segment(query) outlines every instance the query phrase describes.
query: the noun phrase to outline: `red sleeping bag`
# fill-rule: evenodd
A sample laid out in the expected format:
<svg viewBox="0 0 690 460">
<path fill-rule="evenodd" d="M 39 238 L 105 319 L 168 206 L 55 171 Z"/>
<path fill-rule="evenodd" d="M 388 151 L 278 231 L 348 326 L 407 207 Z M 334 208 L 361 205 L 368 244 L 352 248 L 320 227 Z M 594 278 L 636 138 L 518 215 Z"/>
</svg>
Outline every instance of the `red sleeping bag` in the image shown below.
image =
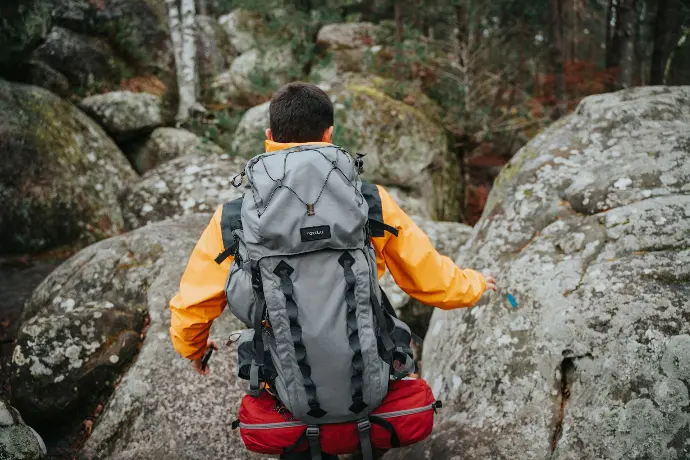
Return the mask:
<svg viewBox="0 0 690 460">
<path fill-rule="evenodd" d="M 433 427 L 433 418 L 436 407 L 440 407 L 427 383 L 421 379 L 390 380 L 388 394 L 380 405 L 370 416 L 372 446 L 379 449 L 407 446 L 422 441 L 430 435 Z M 253 452 L 268 454 L 281 454 L 287 449 L 297 452 L 308 450 L 307 442 L 296 445 L 305 432 L 307 425 L 297 420 L 268 392 L 262 392 L 261 396 L 255 397 L 247 395 L 243 397 L 239 412 L 239 426 L 242 439 L 247 449 Z M 320 439 L 322 452 L 333 455 L 349 454 L 358 451 L 360 442 L 356 422 L 320 425 Z"/>
</svg>

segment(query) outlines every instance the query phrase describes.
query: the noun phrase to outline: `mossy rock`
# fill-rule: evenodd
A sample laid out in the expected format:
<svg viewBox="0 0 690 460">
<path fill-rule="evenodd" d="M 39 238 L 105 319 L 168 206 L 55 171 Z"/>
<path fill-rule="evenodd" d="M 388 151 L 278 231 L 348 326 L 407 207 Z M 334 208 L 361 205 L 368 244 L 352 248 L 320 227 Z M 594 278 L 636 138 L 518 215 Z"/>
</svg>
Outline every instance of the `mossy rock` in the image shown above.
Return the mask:
<svg viewBox="0 0 690 460">
<path fill-rule="evenodd" d="M 137 177 L 118 148 L 99 126 L 71 104 L 44 89 L 0 80 L 0 112 L 4 114 L 0 129 L 0 195 L 4 208 L 0 221 L 0 253 L 38 252 L 64 244 L 87 243 L 121 232 L 123 228 L 123 220 L 116 198 L 119 191 Z"/>
</svg>

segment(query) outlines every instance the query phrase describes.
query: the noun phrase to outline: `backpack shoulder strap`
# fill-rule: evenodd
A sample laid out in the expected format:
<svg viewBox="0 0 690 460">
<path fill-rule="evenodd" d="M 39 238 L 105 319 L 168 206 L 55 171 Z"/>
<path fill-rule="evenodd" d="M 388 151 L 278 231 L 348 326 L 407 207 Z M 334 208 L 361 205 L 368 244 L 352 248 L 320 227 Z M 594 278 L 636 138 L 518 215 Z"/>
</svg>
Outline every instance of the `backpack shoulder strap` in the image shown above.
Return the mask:
<svg viewBox="0 0 690 460">
<path fill-rule="evenodd" d="M 216 257 L 215 262 L 220 265 L 223 262 L 238 249 L 238 245 L 237 236 L 234 234 L 235 230 L 242 230 L 241 213 L 243 198 L 239 198 L 223 205 L 221 217 L 221 231 L 223 240 L 224 250 Z"/>
<path fill-rule="evenodd" d="M 399 233 L 397 229 L 385 223 L 383 216 L 382 202 L 378 188 L 376 185 L 362 180 L 361 192 L 367 202 L 369 209 L 368 220 L 372 238 L 373 237 L 383 237 L 387 231 L 397 237 Z"/>
</svg>

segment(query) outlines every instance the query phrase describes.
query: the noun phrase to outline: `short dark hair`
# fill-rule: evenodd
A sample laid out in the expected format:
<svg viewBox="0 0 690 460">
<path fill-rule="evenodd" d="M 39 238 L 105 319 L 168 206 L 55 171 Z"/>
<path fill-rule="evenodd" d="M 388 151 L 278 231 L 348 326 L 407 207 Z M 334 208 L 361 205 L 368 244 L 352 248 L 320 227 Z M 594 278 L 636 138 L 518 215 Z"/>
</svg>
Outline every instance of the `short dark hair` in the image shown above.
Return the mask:
<svg viewBox="0 0 690 460">
<path fill-rule="evenodd" d="M 295 82 L 284 85 L 276 92 L 271 100 L 269 109 L 270 123 L 273 139 L 277 142 L 289 143 L 308 142 L 316 142 L 321 141 L 325 131 L 334 124 L 334 114 L 333 105 L 328 95 L 315 85 L 302 82 Z"/>
</svg>

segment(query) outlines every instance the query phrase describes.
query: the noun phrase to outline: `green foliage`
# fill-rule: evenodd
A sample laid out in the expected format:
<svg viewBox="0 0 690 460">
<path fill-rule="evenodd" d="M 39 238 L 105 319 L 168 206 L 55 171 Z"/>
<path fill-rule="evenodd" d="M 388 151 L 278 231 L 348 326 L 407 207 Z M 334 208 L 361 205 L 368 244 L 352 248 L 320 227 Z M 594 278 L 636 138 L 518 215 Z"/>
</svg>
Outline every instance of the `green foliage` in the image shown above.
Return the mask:
<svg viewBox="0 0 690 460">
<path fill-rule="evenodd" d="M 45 0 L 5 0 L 0 2 L 0 63 L 9 64 L 13 61 L 26 59 L 41 42 L 47 34 L 50 27 L 50 8 Z"/>
</svg>

